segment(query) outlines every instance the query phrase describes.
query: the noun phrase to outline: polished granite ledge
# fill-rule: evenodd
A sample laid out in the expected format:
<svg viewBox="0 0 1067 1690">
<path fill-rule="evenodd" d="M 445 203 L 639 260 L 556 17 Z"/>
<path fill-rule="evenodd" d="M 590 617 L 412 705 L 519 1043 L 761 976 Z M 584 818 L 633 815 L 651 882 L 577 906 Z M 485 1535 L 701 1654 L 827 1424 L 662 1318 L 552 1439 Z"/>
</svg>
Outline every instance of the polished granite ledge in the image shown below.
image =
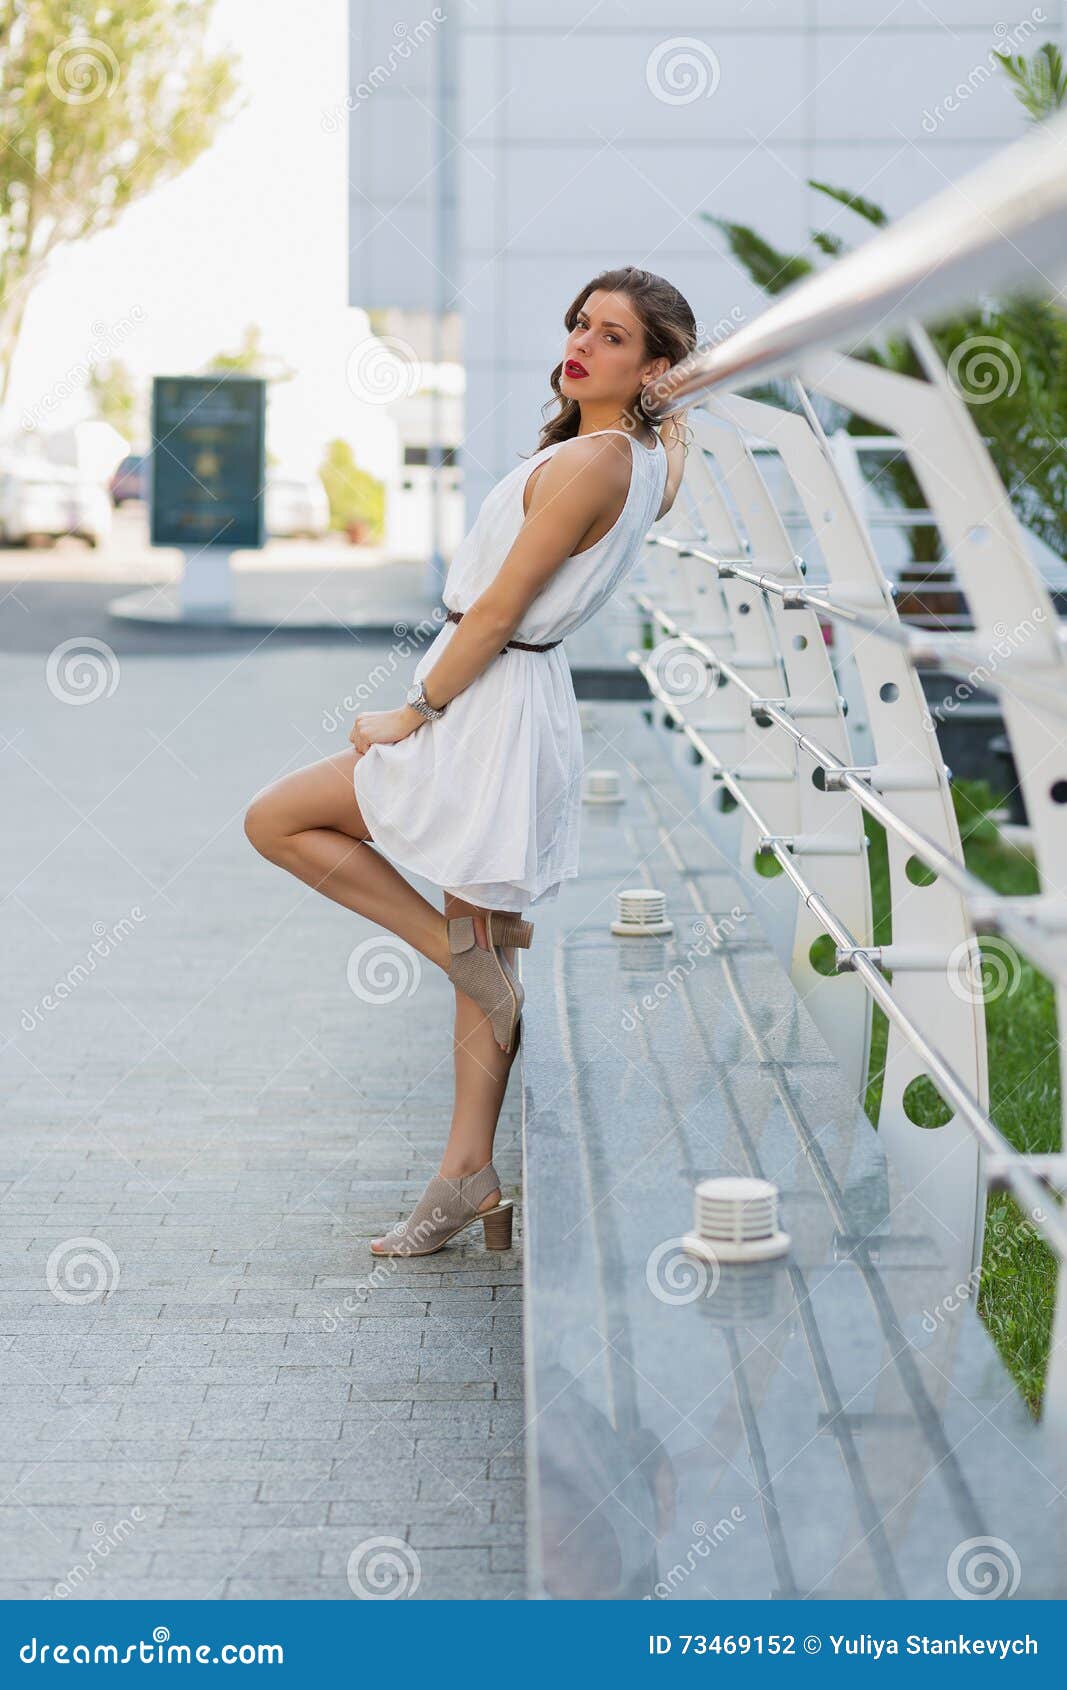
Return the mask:
<svg viewBox="0 0 1067 1690">
<path fill-rule="evenodd" d="M 530 1596 L 536 1598 L 948 1598 L 989 1576 L 1020 1598 L 1067 1595 L 1061 1496 L 1049 1436 L 1020 1402 L 970 1297 L 953 1297 L 970 1260 L 937 1216 L 937 1192 L 954 1178 L 950 1155 L 924 1190 L 905 1190 L 751 914 L 719 950 L 697 943 L 695 923 L 747 904 L 693 811 L 692 787 L 676 774 L 644 712 L 630 704 L 597 704 L 585 747 L 587 764 L 621 770 L 625 804 L 582 811 L 582 875 L 540 910 L 524 969 L 523 1093 L 526 1239 L 525 1285 Z M 692 1188 L 701 1177 L 751 1172 L 777 1181 L 791 1252 L 771 1262 L 700 1273 L 675 1243 L 692 1223 Z M 665 890 L 672 937 L 621 939 L 611 934 L 616 889 L 645 884 Z"/>
</svg>

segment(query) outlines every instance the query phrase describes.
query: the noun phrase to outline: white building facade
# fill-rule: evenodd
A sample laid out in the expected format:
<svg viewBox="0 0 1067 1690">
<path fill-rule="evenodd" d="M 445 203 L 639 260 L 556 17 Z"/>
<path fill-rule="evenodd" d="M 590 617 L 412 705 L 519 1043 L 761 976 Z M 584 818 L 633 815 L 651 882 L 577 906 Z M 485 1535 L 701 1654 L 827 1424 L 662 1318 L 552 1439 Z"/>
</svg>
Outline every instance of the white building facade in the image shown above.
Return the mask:
<svg viewBox="0 0 1067 1690">
<path fill-rule="evenodd" d="M 779 248 L 821 259 L 810 233 L 821 229 L 856 245 L 870 226 L 807 186 L 810 177 L 862 194 L 896 217 L 1025 131 L 1028 119 L 994 57 L 997 50 L 1029 54 L 1043 41 L 1062 41 L 1061 0 L 1008 14 L 1001 0 L 674 0 L 473 0 L 450 13 L 430 7 L 418 18 L 387 1 L 353 2 L 350 45 L 350 303 L 459 312 L 467 380 L 462 454 L 468 524 L 489 487 L 535 446 L 565 334 L 563 311 L 586 282 L 602 269 L 629 263 L 666 275 L 687 296 L 705 336 L 716 338 L 761 308 L 763 298 L 705 214 L 750 225 Z"/>
</svg>

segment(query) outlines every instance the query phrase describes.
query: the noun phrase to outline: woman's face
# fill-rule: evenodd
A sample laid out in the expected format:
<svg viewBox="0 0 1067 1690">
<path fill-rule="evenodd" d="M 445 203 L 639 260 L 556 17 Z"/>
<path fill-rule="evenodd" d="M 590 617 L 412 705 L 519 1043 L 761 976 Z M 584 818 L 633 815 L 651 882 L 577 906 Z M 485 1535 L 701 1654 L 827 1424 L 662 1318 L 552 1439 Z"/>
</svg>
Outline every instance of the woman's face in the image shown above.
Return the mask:
<svg viewBox="0 0 1067 1690">
<path fill-rule="evenodd" d="M 648 359 L 645 355 L 643 329 L 625 294 L 594 290 L 587 298 L 566 341 L 560 379 L 561 390 L 568 396 L 580 400 L 614 401 L 622 405 L 630 403 L 644 385 L 670 367 L 668 358 Z"/>
</svg>

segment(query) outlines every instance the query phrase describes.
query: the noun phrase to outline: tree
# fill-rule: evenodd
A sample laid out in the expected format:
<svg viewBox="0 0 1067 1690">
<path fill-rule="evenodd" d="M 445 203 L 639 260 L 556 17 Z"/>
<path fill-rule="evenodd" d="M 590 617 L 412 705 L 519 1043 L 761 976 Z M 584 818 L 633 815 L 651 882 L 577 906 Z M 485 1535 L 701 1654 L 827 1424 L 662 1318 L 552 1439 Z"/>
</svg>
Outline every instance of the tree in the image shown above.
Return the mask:
<svg viewBox="0 0 1067 1690">
<path fill-rule="evenodd" d="M 340 437 L 327 442 L 319 473 L 327 494 L 330 510 L 331 528 L 349 531 L 360 525 L 366 525 L 368 539 L 373 543 L 380 540 L 383 531 L 384 511 L 384 488 L 381 482 L 357 466 L 351 445 Z"/>
<path fill-rule="evenodd" d="M 166 180 L 177 177 L 211 145 L 221 124 L 236 112 L 235 59 L 227 53 L 207 54 L 204 43 L 216 0 L 124 0 L 120 6 L 95 5 L 91 0 L 0 0 L 0 404 L 7 395 L 11 368 L 29 298 L 56 248 L 111 228 L 129 205 Z"/>
<path fill-rule="evenodd" d="M 138 399 L 128 367 L 121 360 L 111 359 L 104 363 L 93 365 L 89 375 L 89 391 L 95 403 L 97 415 L 132 442 L 137 434 L 140 410 Z"/>
<path fill-rule="evenodd" d="M 233 353 L 218 352 L 206 366 L 208 372 L 232 372 L 259 375 L 270 381 L 288 381 L 298 373 L 295 368 L 285 363 L 280 357 L 265 353 L 262 346 L 262 332 L 258 324 L 253 323 L 246 326 L 239 349 Z"/>
</svg>

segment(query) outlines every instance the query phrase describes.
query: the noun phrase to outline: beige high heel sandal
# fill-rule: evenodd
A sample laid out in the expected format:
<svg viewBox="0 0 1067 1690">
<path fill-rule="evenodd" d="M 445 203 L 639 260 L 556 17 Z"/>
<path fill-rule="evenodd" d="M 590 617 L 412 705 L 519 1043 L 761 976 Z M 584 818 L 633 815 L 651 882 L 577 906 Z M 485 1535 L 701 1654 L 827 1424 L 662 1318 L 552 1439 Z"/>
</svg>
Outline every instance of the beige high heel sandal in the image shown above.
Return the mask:
<svg viewBox="0 0 1067 1690">
<path fill-rule="evenodd" d="M 454 1180 L 438 1174 L 432 1178 L 410 1216 L 394 1225 L 381 1239 L 371 1242 L 371 1254 L 411 1257 L 434 1253 L 465 1228 L 481 1220 L 486 1249 L 499 1251 L 511 1249 L 514 1207 L 511 1200 L 501 1198 L 488 1210 L 478 1208 L 493 1191 L 501 1189 L 499 1178 L 491 1162 L 480 1171 Z"/>
<path fill-rule="evenodd" d="M 485 910 L 487 949 L 477 943 L 473 915 L 446 918 L 449 944 L 452 960 L 447 974 L 454 985 L 477 1004 L 489 1018 L 495 1040 L 509 1055 L 517 1051 L 521 1034 L 520 1019 L 525 994 L 522 983 L 500 953 L 501 946 L 530 947 L 534 924 L 506 912 Z"/>
</svg>

